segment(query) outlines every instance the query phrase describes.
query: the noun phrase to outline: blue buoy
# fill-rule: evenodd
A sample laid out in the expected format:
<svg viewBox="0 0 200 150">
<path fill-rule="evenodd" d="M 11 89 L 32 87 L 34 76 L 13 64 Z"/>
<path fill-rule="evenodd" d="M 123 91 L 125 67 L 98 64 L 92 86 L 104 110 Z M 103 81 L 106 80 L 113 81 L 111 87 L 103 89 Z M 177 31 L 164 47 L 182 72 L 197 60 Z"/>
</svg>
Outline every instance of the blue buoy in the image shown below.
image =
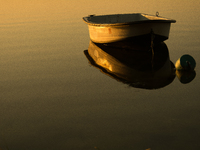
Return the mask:
<svg viewBox="0 0 200 150">
<path fill-rule="evenodd" d="M 177 70 L 181 70 L 190 71 L 195 69 L 196 65 L 196 63 L 193 57 L 187 54 L 184 55 L 177 60 L 175 65 L 176 69 Z"/>
</svg>

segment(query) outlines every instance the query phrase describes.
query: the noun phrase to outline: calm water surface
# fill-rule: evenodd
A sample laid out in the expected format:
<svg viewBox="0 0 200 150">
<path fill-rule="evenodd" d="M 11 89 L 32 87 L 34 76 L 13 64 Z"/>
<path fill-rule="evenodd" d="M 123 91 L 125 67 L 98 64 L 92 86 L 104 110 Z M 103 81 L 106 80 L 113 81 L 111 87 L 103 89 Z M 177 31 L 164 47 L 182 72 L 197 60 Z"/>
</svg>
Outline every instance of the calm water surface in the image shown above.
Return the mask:
<svg viewBox="0 0 200 150">
<path fill-rule="evenodd" d="M 76 0 L 72 1 L 64 0 L 41 0 L 29 2 L 24 0 L 14 1 L 5 2 L 1 3 L 0 22 L 0 123 L 0 149 L 5 150 L 42 150 L 46 149 L 51 150 L 59 149 L 66 150 L 91 150 L 95 149 L 104 150 L 109 150 L 113 149 L 118 150 L 178 150 L 199 149 L 200 129 L 200 107 L 199 94 L 200 84 L 199 80 L 200 60 L 200 22 L 198 18 L 200 2 L 196 0 L 169 0 L 165 1 L 153 0 L 148 2 L 144 0 L 139 1 L 133 0 L 112 0 L 108 1 Z M 131 87 L 104 74 L 94 67 L 89 64 L 87 59 L 84 54 L 84 50 L 88 49 L 90 39 L 89 37 L 87 25 L 83 23 L 82 17 L 91 14 L 125 13 L 140 12 L 154 14 L 158 10 L 161 16 L 172 18 L 178 21 L 171 26 L 170 38 L 165 42 L 169 50 L 170 59 L 173 63 L 184 54 L 189 54 L 195 58 L 197 64 L 196 69 L 196 76 L 189 84 L 182 84 L 177 77 L 169 85 L 159 89 L 151 90 Z"/>
</svg>

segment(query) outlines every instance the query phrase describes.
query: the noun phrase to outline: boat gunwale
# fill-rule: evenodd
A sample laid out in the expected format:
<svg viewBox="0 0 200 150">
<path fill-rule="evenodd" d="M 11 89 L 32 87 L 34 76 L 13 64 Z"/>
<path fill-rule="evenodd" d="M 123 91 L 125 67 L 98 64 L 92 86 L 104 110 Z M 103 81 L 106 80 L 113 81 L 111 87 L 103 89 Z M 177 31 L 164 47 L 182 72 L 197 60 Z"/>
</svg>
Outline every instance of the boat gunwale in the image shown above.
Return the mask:
<svg viewBox="0 0 200 150">
<path fill-rule="evenodd" d="M 167 20 L 153 19 L 155 20 L 144 20 L 132 21 L 128 22 L 116 23 L 118 22 L 114 23 L 99 23 L 91 22 L 87 19 L 91 16 L 86 16 L 88 17 L 84 17 L 82 18 L 85 23 L 91 26 L 106 26 L 104 27 L 113 26 L 117 26 L 132 25 L 136 24 L 149 23 L 174 23 L 177 21 L 173 19 L 170 19 L 164 17 L 158 16 L 155 17 L 163 18 Z M 145 15 L 152 16 L 154 15 L 142 14 Z M 111 14 L 114 15 L 121 15 L 121 14 Z M 108 16 L 106 15 L 98 15 L 101 16 Z M 126 15 L 127 14 L 123 14 L 122 15 Z M 139 14 L 138 12 L 137 14 Z"/>
</svg>

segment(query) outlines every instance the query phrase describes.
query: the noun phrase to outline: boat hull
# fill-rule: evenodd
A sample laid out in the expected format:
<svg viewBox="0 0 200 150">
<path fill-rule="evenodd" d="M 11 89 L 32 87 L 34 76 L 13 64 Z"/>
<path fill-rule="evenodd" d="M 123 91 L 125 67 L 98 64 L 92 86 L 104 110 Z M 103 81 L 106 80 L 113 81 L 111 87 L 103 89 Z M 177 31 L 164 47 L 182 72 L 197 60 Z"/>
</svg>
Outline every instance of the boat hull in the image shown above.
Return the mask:
<svg viewBox="0 0 200 150">
<path fill-rule="evenodd" d="M 132 38 L 137 41 L 137 40 L 142 41 L 148 41 L 152 40 L 152 33 L 154 41 L 159 42 L 161 42 L 169 38 L 170 27 L 171 23 L 169 22 L 163 22 L 157 23 L 158 22 L 153 22 L 149 23 L 142 23 L 126 25 L 116 26 L 97 26 L 89 24 L 88 25 L 90 38 L 93 42 L 98 43 L 109 43 L 121 41 L 126 40 L 130 38 Z"/>
</svg>

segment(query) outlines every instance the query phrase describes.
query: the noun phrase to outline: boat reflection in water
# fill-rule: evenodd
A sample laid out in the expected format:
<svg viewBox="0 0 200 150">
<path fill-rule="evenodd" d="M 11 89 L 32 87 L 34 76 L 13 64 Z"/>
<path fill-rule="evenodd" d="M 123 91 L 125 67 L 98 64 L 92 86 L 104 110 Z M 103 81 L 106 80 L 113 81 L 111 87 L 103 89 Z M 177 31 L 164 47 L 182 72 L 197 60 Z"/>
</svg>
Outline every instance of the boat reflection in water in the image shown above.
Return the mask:
<svg viewBox="0 0 200 150">
<path fill-rule="evenodd" d="M 90 42 L 88 50 L 83 51 L 91 64 L 99 69 L 104 73 L 112 77 L 117 80 L 127 84 L 133 87 L 148 89 L 156 89 L 164 87 L 170 84 L 174 80 L 175 76 L 175 68 L 174 64 L 170 61 L 168 49 L 166 44 L 164 42 L 155 44 L 152 48 L 148 45 L 143 45 L 135 44 L 128 42 L 124 42 L 112 44 L 107 45 L 94 43 L 91 40 Z"/>
</svg>

